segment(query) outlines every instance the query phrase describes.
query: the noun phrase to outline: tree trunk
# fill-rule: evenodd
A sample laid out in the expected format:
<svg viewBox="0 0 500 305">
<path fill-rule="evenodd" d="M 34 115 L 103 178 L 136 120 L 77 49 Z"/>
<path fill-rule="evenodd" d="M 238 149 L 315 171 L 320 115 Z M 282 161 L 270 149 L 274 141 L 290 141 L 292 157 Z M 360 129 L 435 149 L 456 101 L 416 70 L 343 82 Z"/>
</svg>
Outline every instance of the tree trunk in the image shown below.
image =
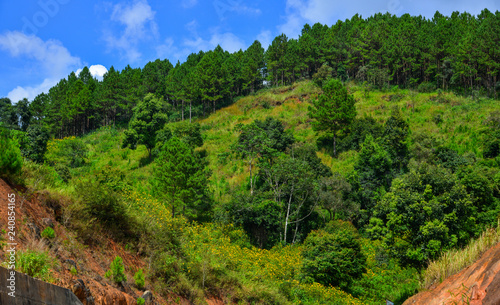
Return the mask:
<svg viewBox="0 0 500 305">
<path fill-rule="evenodd" d="M 184 120 L 184 100 L 182 100 L 181 111 L 181 118 L 183 122 Z"/>
<path fill-rule="evenodd" d="M 285 220 L 284 237 L 283 241 L 286 246 L 287 229 L 288 224 L 289 220 L 290 212 L 291 203 L 292 199 L 292 195 L 290 195 L 287 210 L 287 214 Z M 293 193 L 294 188 L 292 187 L 291 193 Z"/>
<path fill-rule="evenodd" d="M 190 101 L 189 110 L 189 121 L 191 124 L 192 112 L 192 101 Z"/>
</svg>

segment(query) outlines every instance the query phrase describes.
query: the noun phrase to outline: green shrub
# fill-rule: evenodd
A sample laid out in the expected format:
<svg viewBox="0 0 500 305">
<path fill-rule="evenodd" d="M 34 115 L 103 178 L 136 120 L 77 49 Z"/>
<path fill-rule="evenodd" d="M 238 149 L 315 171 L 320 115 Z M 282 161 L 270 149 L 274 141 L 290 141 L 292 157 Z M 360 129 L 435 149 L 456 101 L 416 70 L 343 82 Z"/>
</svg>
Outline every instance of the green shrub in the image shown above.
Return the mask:
<svg viewBox="0 0 500 305">
<path fill-rule="evenodd" d="M 306 282 L 317 282 L 326 286 L 330 285 L 337 286 L 345 290 L 349 287 L 353 279 L 359 278 L 364 273 L 366 264 L 366 257 L 362 254 L 359 236 L 353 225 L 347 222 L 339 221 L 335 221 L 329 223 L 325 229 L 311 232 L 306 239 L 304 243 L 302 270 L 301 278 Z"/>
<path fill-rule="evenodd" d="M 105 277 L 106 277 L 112 280 L 116 283 L 118 284 L 124 281 L 126 281 L 126 274 L 125 276 L 123 261 L 121 257 L 117 256 L 111 264 L 109 270 L 105 273 Z"/>
<path fill-rule="evenodd" d="M 136 286 L 140 289 L 143 289 L 145 285 L 145 277 L 142 269 L 140 269 L 135 273 L 134 278 Z"/>
<path fill-rule="evenodd" d="M 27 147 L 22 151 L 24 156 L 33 161 L 37 163 L 43 163 L 45 154 L 47 150 L 47 144 L 49 140 L 49 132 L 47 128 L 38 124 L 34 124 L 29 126 L 26 133 Z"/>
<path fill-rule="evenodd" d="M 433 83 L 427 82 L 423 82 L 417 87 L 417 91 L 421 93 L 429 93 L 435 90 L 436 88 L 436 87 Z"/>
<path fill-rule="evenodd" d="M 18 253 L 17 263 L 22 273 L 23 272 L 32 277 L 39 278 L 46 281 L 49 277 L 49 273 L 50 263 L 51 259 L 47 253 L 29 250 Z"/>
<path fill-rule="evenodd" d="M 62 180 L 54 168 L 46 164 L 39 164 L 28 160 L 28 161 L 24 163 L 22 171 L 22 175 L 27 185 L 32 185 L 39 190 L 55 187 L 61 184 Z"/>
<path fill-rule="evenodd" d="M 53 229 L 51 227 L 47 227 L 42 231 L 41 236 L 42 238 L 53 239 L 55 237 L 55 233 Z"/>
<path fill-rule="evenodd" d="M 137 305 L 144 305 L 145 304 L 145 300 L 141 297 L 140 296 L 137 300 Z"/>
<path fill-rule="evenodd" d="M 18 143 L 12 138 L 9 132 L 0 126 L 0 176 L 4 176 L 15 175 L 21 170 L 22 166 L 22 158 Z"/>
<path fill-rule="evenodd" d="M 56 164 L 54 168 L 57 173 L 63 182 L 64 181 L 66 184 L 71 178 L 71 174 L 68 167 L 66 165 L 60 164 Z"/>
<path fill-rule="evenodd" d="M 76 276 L 78 272 L 75 267 L 72 266 L 70 270 L 70 272 L 71 274 Z"/>
<path fill-rule="evenodd" d="M 106 181 L 100 181 L 84 180 L 77 183 L 75 187 L 77 196 L 79 199 L 79 203 L 82 208 L 80 220 L 88 222 L 94 219 L 98 220 L 106 230 L 113 234 L 115 238 L 123 239 L 135 236 L 131 228 L 133 228 L 135 221 L 127 211 L 119 194 L 106 184 Z"/>
<path fill-rule="evenodd" d="M 85 164 L 85 158 L 87 154 L 88 150 L 86 146 L 81 139 L 73 136 L 62 139 L 57 139 L 49 141 L 47 145 L 47 151 L 45 155 L 46 159 L 50 165 L 63 164 L 71 168 L 76 168 L 81 166 Z"/>
</svg>

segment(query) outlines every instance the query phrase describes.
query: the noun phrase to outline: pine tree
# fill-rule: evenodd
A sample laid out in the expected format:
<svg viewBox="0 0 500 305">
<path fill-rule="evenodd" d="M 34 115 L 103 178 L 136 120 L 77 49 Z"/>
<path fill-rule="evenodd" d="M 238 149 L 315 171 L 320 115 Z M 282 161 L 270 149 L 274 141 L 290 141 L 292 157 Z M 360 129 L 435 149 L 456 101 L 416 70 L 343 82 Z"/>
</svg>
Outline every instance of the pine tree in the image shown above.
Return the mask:
<svg viewBox="0 0 500 305">
<path fill-rule="evenodd" d="M 333 138 L 333 148 L 334 156 L 336 156 L 336 138 L 339 132 L 343 131 L 349 126 L 356 116 L 355 102 L 354 97 L 347 92 L 347 90 L 339 80 L 331 79 L 323 88 L 324 93 L 316 100 L 312 101 L 314 107 L 309 107 L 309 115 L 313 120 L 313 129 L 317 131 L 324 131 L 329 133 Z"/>
<path fill-rule="evenodd" d="M 157 182 L 157 191 L 163 194 L 170 203 L 172 207 L 172 217 L 175 217 L 177 209 L 183 206 L 183 213 L 195 213 L 202 205 L 207 185 L 207 173 L 205 169 L 206 164 L 199 159 L 188 145 L 176 137 L 172 137 L 169 141 L 166 142 L 160 152 L 159 156 L 156 160 L 156 166 L 154 171 Z M 186 207 L 190 209 L 186 212 Z"/>
<path fill-rule="evenodd" d="M 130 147 L 135 150 L 137 144 L 141 144 L 145 145 L 148 151 L 149 158 L 151 161 L 151 150 L 156 146 L 156 133 L 164 126 L 167 121 L 167 115 L 163 111 L 163 98 L 157 99 L 152 93 L 148 93 L 145 97 L 134 109 L 134 115 L 129 124 L 129 129 L 125 133 L 125 138 L 121 148 Z"/>
</svg>

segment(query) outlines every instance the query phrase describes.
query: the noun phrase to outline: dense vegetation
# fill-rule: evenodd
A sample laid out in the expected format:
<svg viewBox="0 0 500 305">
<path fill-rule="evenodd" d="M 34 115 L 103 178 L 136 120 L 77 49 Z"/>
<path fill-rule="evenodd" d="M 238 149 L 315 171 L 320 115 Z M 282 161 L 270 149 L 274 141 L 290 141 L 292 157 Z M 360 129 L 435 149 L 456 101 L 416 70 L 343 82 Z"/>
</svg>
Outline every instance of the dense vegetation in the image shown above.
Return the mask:
<svg viewBox="0 0 500 305">
<path fill-rule="evenodd" d="M 176 293 L 197 304 L 211 296 L 224 297 L 234 303 L 377 304 L 388 298 L 399 304 L 418 289 L 420 271 L 444 253 L 462 246 L 496 223 L 500 212 L 500 107 L 497 100 L 500 33 L 500 14 L 483 11 L 478 17 L 455 13 L 449 18 L 436 13 L 432 20 L 406 15 L 399 17 L 378 14 L 365 20 L 357 16 L 333 26 L 306 25 L 297 41 L 280 34 L 266 51 L 257 41 L 246 50 L 230 54 L 220 49 L 190 55 L 184 63 L 173 66 L 167 60 L 151 62 L 142 69 L 109 70 L 101 83 L 90 76 L 88 68 L 63 80 L 47 94 L 41 94 L 32 101 L 19 101 L 14 107 L 6 97 L 0 101 L 1 144 L 0 175 L 36 190 L 47 190 L 56 198 L 73 198 L 64 211 L 67 224 L 84 244 L 99 243 L 94 231 L 104 232 L 151 260 L 145 278 L 161 293 Z M 122 280 L 122 262 L 115 262 L 108 276 Z"/>
</svg>

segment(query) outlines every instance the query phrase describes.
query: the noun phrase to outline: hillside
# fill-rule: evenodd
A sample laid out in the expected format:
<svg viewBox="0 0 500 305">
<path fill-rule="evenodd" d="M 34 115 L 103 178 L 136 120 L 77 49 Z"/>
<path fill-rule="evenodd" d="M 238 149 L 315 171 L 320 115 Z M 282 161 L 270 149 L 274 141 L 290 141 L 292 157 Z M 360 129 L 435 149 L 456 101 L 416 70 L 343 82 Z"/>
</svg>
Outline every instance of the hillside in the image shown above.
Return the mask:
<svg viewBox="0 0 500 305">
<path fill-rule="evenodd" d="M 186 127 L 198 125 L 203 144 L 192 149 L 194 153 L 204 156 L 209 175 L 207 186 L 211 207 L 205 214 L 188 207 L 182 217 L 172 217 L 170 199 L 159 192 L 156 184 L 161 153 L 151 160 L 145 147 L 139 144 L 136 149 L 122 148 L 126 130 L 110 127 L 102 128 L 85 136 L 49 140 L 44 166 L 26 160 L 20 175 L 12 179 L 21 185 L 19 192 L 32 199 L 20 210 L 25 223 L 33 223 L 41 230 L 46 227 L 41 220 L 48 217 L 54 221 L 55 241 L 40 241 L 29 234 L 23 235 L 21 250 L 31 249 L 48 255 L 60 263 L 51 266 L 50 280 L 61 278 L 56 284 L 71 288 L 73 279 L 82 278 L 95 298 L 112 294 L 125 295 L 131 305 L 142 292 L 135 288 L 126 293 L 104 276 L 115 256 L 123 257 L 128 284 L 134 288 L 133 274 L 142 267 L 146 275 L 146 287 L 152 290 L 159 303 L 181 302 L 203 304 L 215 302 L 253 304 L 379 304 L 388 298 L 399 304 L 418 290 L 420 273 L 427 261 L 457 245 L 463 245 L 497 219 L 496 206 L 474 210 L 481 195 L 468 181 L 472 163 L 485 171 L 479 177 L 497 177 L 497 159 L 483 157 L 484 145 L 500 107 L 494 99 L 464 97 L 445 92 L 422 93 L 397 88 L 380 92 L 354 83 L 347 83 L 348 91 L 355 96 L 358 125 L 340 135 L 338 158 L 333 158 L 329 139 L 314 131 L 308 113 L 311 102 L 323 92 L 309 80 L 291 85 L 262 90 L 237 100 L 231 105 L 193 123 L 171 122 L 165 127 L 181 137 Z M 302 231 L 294 228 L 298 241 L 270 242 L 281 226 L 268 201 L 247 202 L 245 198 L 267 198 L 261 170 L 268 166 L 264 162 L 255 164 L 256 195 L 250 196 L 249 169 L 247 161 L 236 154 L 234 146 L 238 141 L 242 126 L 265 121 L 269 116 L 283 123 L 284 133 L 293 135 L 295 143 L 274 160 L 303 152 L 314 170 L 326 165 L 343 189 L 330 191 L 333 197 L 312 209 L 313 215 Z M 480 221 L 467 232 L 446 223 L 448 235 L 439 237 L 444 246 L 418 261 L 402 251 L 388 237 L 401 233 L 390 224 L 398 209 L 392 198 L 415 198 L 419 202 L 428 201 L 431 206 L 414 207 L 417 214 L 426 209 L 440 216 L 437 206 L 449 196 L 453 198 L 465 197 L 468 201 L 457 207 L 467 217 L 476 212 Z M 305 256 L 311 244 L 305 242 L 312 233 L 334 237 L 337 229 L 352 235 L 352 243 L 344 244 L 362 255 L 363 269 L 343 283 L 329 285 L 303 278 Z M 355 175 L 362 175 L 359 164 L 365 153 L 363 147 L 375 147 L 373 155 L 384 154 L 384 128 L 394 117 L 395 109 L 399 110 L 402 124 L 407 124 L 407 134 L 402 142 L 407 147 L 408 169 L 401 172 L 385 172 L 399 187 L 382 184 L 369 197 L 358 190 L 369 188 Z M 482 199 L 496 202 L 498 195 L 495 185 L 486 184 Z M 64 265 L 67 258 L 85 267 L 76 276 Z M 419 197 L 421 190 L 411 183 L 430 185 L 436 193 Z M 444 243 L 454 234 L 464 234 L 454 245 Z M 373 206 L 360 206 L 359 200 L 373 200 Z M 259 236 L 266 236 L 267 244 L 258 244 Z M 10 187 L 4 183 L 2 194 L 11 192 Z M 312 155 L 308 151 L 303 145 L 313 145 Z M 27 225 L 17 228 L 27 233 Z M 326 205 L 333 202 L 339 205 L 332 207 Z M 409 230 L 424 230 L 418 226 Z"/>
</svg>

